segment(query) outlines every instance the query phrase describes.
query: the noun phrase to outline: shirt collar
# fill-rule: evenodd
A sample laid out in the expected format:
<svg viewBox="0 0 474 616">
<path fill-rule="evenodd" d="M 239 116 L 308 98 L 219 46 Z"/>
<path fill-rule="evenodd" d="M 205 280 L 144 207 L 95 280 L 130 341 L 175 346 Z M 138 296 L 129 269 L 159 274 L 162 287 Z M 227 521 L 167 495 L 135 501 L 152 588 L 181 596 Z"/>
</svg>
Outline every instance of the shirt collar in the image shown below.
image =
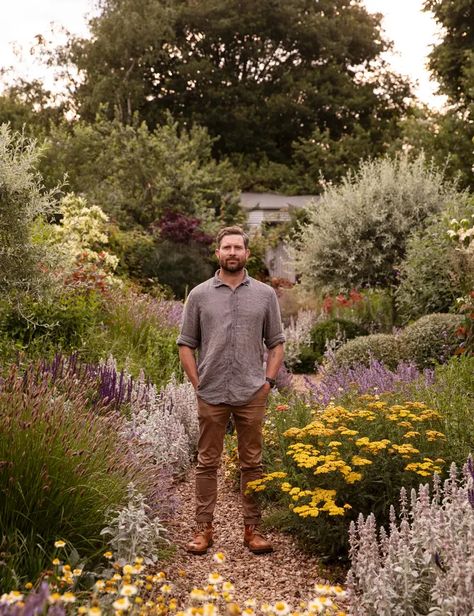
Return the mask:
<svg viewBox="0 0 474 616">
<path fill-rule="evenodd" d="M 215 273 L 213 280 L 213 286 L 217 288 L 217 287 L 224 286 L 229 286 L 219 278 L 220 269 L 218 269 Z M 243 280 L 240 284 L 239 286 L 242 285 L 246 285 L 248 286 L 250 282 L 250 277 L 248 274 L 247 270 L 244 268 L 245 275 Z"/>
</svg>

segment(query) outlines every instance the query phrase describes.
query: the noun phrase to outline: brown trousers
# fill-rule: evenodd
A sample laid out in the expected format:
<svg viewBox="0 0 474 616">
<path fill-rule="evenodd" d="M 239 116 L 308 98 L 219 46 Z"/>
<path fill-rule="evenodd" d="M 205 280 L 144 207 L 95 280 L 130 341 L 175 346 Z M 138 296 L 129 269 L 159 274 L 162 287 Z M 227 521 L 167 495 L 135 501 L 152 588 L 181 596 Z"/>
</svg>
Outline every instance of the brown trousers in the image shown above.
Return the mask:
<svg viewBox="0 0 474 616">
<path fill-rule="evenodd" d="M 267 390 L 263 387 L 247 404 L 240 406 L 232 406 L 225 404 L 211 405 L 197 396 L 200 432 L 198 447 L 198 461 L 196 473 L 196 519 L 197 523 L 212 521 L 217 495 L 217 473 L 222 453 L 226 428 L 231 414 L 233 415 L 238 441 L 238 448 L 241 480 L 240 484 L 244 524 L 256 524 L 260 521 L 261 515 L 260 509 L 254 497 L 245 493 L 247 483 L 262 476 L 262 426 L 267 398 Z"/>
</svg>

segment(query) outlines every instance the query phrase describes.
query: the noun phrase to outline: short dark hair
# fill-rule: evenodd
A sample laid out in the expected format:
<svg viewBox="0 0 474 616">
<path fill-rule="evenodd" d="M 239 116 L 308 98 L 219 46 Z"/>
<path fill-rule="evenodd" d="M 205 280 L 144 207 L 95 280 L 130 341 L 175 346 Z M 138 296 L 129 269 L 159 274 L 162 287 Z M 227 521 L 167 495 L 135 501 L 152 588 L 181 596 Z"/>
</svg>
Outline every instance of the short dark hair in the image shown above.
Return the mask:
<svg viewBox="0 0 474 616">
<path fill-rule="evenodd" d="M 245 248 L 247 249 L 249 244 L 249 236 L 245 232 L 240 226 L 234 225 L 236 226 L 231 226 L 222 228 L 217 234 L 216 239 L 217 248 L 219 248 L 222 240 L 226 235 L 238 235 L 242 236 L 244 243 Z"/>
</svg>

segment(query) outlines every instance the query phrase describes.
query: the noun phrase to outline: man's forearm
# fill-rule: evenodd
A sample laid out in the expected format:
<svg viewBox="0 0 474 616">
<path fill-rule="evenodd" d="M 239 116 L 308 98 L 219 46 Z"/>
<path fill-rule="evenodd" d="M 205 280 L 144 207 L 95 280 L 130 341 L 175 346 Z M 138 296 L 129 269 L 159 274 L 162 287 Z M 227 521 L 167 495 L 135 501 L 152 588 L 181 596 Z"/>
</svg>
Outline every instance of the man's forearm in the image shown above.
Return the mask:
<svg viewBox="0 0 474 616">
<path fill-rule="evenodd" d="M 266 376 L 275 379 L 277 375 L 283 361 L 284 355 L 284 344 L 279 344 L 274 347 L 268 351 L 268 354 L 266 366 Z"/>
<path fill-rule="evenodd" d="M 181 364 L 189 380 L 196 390 L 198 385 L 199 380 L 196 361 L 194 352 L 195 353 L 194 349 L 184 345 L 179 345 L 179 356 Z"/>
</svg>

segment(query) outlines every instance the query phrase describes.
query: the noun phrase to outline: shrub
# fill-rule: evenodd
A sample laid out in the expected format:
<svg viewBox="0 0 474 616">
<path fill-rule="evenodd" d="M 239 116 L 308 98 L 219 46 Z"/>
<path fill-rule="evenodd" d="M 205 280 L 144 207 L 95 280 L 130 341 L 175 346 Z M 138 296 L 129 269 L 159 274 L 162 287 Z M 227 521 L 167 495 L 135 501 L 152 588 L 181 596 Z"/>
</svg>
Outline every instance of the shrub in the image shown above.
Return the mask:
<svg viewBox="0 0 474 616">
<path fill-rule="evenodd" d="M 465 265 L 463 257 L 448 236 L 446 214 L 435 219 L 424 231 L 415 233 L 407 242 L 407 251 L 406 256 L 400 267 L 400 284 L 396 293 L 396 301 L 398 313 L 402 320 L 406 322 L 430 313 L 447 312 L 453 305 L 457 297 L 463 294 L 465 288 L 466 276 Z"/>
<path fill-rule="evenodd" d="M 397 282 L 397 267 L 404 257 L 407 239 L 414 229 L 424 229 L 428 217 L 440 211 L 451 201 L 466 200 L 468 196 L 457 192 L 453 186 L 443 184 L 443 174 L 427 166 L 423 155 L 414 160 L 401 156 L 393 160 L 386 158 L 363 162 L 357 173 L 348 175 L 340 185 L 327 187 L 321 199 L 310 208 L 310 222 L 303 229 L 295 251 L 295 264 L 302 277 L 302 283 L 309 289 L 325 289 L 338 292 L 343 289 L 389 286 Z"/>
<path fill-rule="evenodd" d="M 395 369 L 400 361 L 400 342 L 397 336 L 386 334 L 370 334 L 372 335 L 358 337 L 346 343 L 335 352 L 332 361 L 334 368 L 347 367 L 355 366 L 361 364 L 368 366 L 373 359 L 383 362 L 389 369 Z"/>
<path fill-rule="evenodd" d="M 39 262 L 47 256 L 44 248 L 34 244 L 32 237 L 32 223 L 38 218 L 48 214 L 53 211 L 53 193 L 48 193 L 43 190 L 42 180 L 35 169 L 41 154 L 34 141 L 30 141 L 20 134 L 11 132 L 7 124 L 1 124 L 0 129 L 0 292 L 3 296 L 33 290 L 40 291 L 47 281 Z"/>
<path fill-rule="evenodd" d="M 347 293 L 340 293 L 336 295 L 326 295 L 322 302 L 322 312 L 331 318 L 341 318 L 355 322 L 371 333 L 391 332 L 394 325 L 394 320 L 393 299 L 388 289 L 381 289 L 373 288 L 360 291 L 352 289 Z"/>
<path fill-rule="evenodd" d="M 0 330 L 16 349 L 27 351 L 30 357 L 52 357 L 58 352 L 69 352 L 82 349 L 86 344 L 101 320 L 104 299 L 98 292 L 78 289 L 65 291 L 35 300 L 31 298 L 24 298 L 21 305 L 4 306 L 0 314 Z"/>
<path fill-rule="evenodd" d="M 424 316 L 405 328 L 400 335 L 400 348 L 404 359 L 413 361 L 420 367 L 431 366 L 436 363 L 444 363 L 455 351 L 459 344 L 459 338 L 457 331 L 463 320 L 460 315 L 439 313 Z"/>
<path fill-rule="evenodd" d="M 168 286 L 177 298 L 184 299 L 189 291 L 195 286 L 211 277 L 214 273 L 214 269 L 209 260 L 209 251 L 193 241 L 187 245 L 174 243 L 169 240 L 157 240 L 148 256 L 148 260 L 143 265 L 143 270 L 146 277 L 157 279 L 160 284 Z"/>
<path fill-rule="evenodd" d="M 471 457 L 459 486 L 456 468 L 452 467 L 449 479 L 441 486 L 439 479 L 435 479 L 432 495 L 428 485 L 420 486 L 417 492 L 413 490 L 408 501 L 406 490 L 401 491 L 401 520 L 397 520 L 393 511 L 389 529 L 377 531 L 377 521 L 373 514 L 350 525 L 351 568 L 347 577 L 350 613 L 356 616 L 422 614 L 472 614 L 474 610 L 474 598 L 471 585 L 474 566 L 474 468 Z"/>
<path fill-rule="evenodd" d="M 317 358 L 316 361 L 321 364 L 328 342 L 334 340 L 338 340 L 342 341 L 349 340 L 367 333 L 363 327 L 352 321 L 346 319 L 334 318 L 317 323 L 312 328 L 310 333 L 311 341 L 311 347 Z"/>
<path fill-rule="evenodd" d="M 267 429 L 269 445 L 274 447 L 273 465 L 262 479 L 251 482 L 248 487 L 256 492 L 268 492 L 289 510 L 293 527 L 304 540 L 309 548 L 325 559 L 345 558 L 347 554 L 347 529 L 350 521 L 356 519 L 359 514 L 375 513 L 381 522 L 387 522 L 390 506 L 402 486 L 417 486 L 420 476 L 427 477 L 443 469 L 444 461 L 441 457 L 444 439 L 441 414 L 418 402 L 407 402 L 402 405 L 390 405 L 376 397 L 366 395 L 357 399 L 354 410 L 331 404 L 322 411 L 315 411 L 311 421 L 302 427 L 292 427 L 282 432 L 286 423 L 280 417 L 288 411 L 276 407 L 271 411 L 273 418 Z"/>
<path fill-rule="evenodd" d="M 88 401 L 93 395 L 95 384 L 93 380 L 64 377 L 55 380 L 43 370 L 37 371 L 33 366 L 22 375 L 13 366 L 0 385 L 0 525 L 3 537 L 2 554 L 3 566 L 0 570 L 0 586 L 5 589 L 19 579 L 36 580 L 37 576 L 51 564 L 51 550 L 55 540 L 61 537 L 74 547 L 83 559 L 94 558 L 106 545 L 100 533 L 106 522 L 108 508 L 118 507 L 126 502 L 127 486 L 132 480 L 146 497 L 155 490 L 151 460 L 137 448 L 134 440 L 122 440 L 119 435 L 124 419 L 104 403 L 91 406 Z"/>
</svg>

